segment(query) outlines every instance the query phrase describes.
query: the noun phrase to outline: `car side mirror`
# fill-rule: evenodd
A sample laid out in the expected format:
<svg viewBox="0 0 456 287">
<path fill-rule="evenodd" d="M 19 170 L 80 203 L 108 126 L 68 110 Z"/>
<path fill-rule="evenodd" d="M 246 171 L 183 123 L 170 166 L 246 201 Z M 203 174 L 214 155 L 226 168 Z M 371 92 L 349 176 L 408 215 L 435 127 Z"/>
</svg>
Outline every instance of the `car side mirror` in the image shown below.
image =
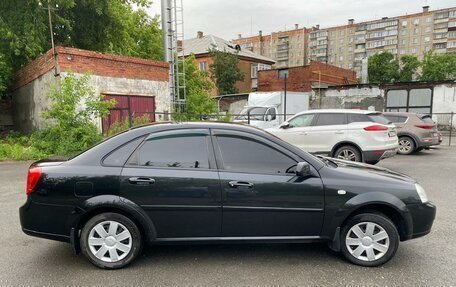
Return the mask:
<svg viewBox="0 0 456 287">
<path fill-rule="evenodd" d="M 272 121 L 272 115 L 270 114 L 269 113 L 266 117 L 266 121 Z"/>
<path fill-rule="evenodd" d="M 300 177 L 306 177 L 312 174 L 311 171 L 310 164 L 306 162 L 299 162 L 296 167 L 296 175 Z"/>
<path fill-rule="evenodd" d="M 283 122 L 280 126 L 280 128 L 285 129 L 289 128 L 289 123 L 287 122 Z"/>
</svg>

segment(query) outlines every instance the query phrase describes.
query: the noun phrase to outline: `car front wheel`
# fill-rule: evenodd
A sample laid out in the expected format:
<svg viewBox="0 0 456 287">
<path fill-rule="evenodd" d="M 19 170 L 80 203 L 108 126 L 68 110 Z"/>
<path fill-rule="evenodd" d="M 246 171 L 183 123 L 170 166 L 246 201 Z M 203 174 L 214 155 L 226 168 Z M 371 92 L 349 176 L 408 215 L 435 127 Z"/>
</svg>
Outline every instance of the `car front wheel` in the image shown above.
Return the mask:
<svg viewBox="0 0 456 287">
<path fill-rule="evenodd" d="M 378 266 L 384 264 L 393 257 L 397 250 L 399 242 L 399 236 L 396 228 L 389 218 L 383 215 L 374 213 L 367 213 L 357 215 L 348 220 L 347 224 L 343 227 L 341 235 L 341 250 L 343 255 L 350 261 L 358 265 L 370 267 Z"/>
<path fill-rule="evenodd" d="M 124 267 L 133 261 L 139 254 L 142 249 L 142 243 L 141 234 L 135 223 L 123 215 L 116 213 L 102 213 L 91 218 L 84 226 L 81 232 L 80 243 L 82 252 L 95 266 L 106 269 L 116 269 Z"/>
</svg>

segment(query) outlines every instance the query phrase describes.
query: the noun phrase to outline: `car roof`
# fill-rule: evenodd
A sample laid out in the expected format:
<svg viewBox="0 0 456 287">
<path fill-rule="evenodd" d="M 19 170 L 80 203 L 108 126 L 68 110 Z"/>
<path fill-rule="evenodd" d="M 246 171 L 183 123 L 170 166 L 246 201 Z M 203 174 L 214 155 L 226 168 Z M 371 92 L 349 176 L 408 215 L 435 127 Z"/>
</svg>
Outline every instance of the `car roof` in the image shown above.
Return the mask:
<svg viewBox="0 0 456 287">
<path fill-rule="evenodd" d="M 417 113 L 409 112 L 385 112 L 382 114 L 389 115 L 398 115 L 405 116 L 418 115 Z"/>
<path fill-rule="evenodd" d="M 309 110 L 298 113 L 296 115 L 311 113 L 341 113 L 360 114 L 369 114 L 380 113 L 382 112 L 366 110 L 354 109 L 316 109 L 314 110 Z"/>
</svg>

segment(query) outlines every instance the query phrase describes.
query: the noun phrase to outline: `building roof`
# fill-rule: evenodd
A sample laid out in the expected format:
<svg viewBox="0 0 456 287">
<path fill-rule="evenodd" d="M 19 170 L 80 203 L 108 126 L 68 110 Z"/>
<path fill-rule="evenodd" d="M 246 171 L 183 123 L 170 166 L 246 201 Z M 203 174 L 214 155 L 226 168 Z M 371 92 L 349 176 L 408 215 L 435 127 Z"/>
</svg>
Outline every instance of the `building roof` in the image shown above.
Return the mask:
<svg viewBox="0 0 456 287">
<path fill-rule="evenodd" d="M 267 62 L 271 64 L 276 63 L 273 59 L 254 53 L 248 50 L 242 49 L 238 46 L 238 49 L 236 49 L 236 44 L 215 36 L 211 35 L 205 35 L 205 36 L 189 39 L 183 41 L 184 56 L 190 55 L 192 54 L 197 55 L 210 53 L 209 52 L 210 49 L 215 49 L 219 51 L 224 51 L 232 53 L 238 52 L 239 57 L 244 57 L 263 62 Z"/>
</svg>

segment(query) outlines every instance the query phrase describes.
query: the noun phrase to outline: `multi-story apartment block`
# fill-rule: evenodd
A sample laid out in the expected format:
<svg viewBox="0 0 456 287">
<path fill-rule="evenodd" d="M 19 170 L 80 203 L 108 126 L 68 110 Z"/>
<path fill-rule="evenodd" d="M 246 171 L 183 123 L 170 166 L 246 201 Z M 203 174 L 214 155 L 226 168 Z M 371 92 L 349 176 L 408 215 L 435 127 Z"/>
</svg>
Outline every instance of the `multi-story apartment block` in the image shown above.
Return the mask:
<svg viewBox="0 0 456 287">
<path fill-rule="evenodd" d="M 320 29 L 319 25 L 311 28 L 299 28 L 296 24 L 295 29 L 282 32 L 275 32 L 265 36 L 260 32 L 258 36 L 244 38 L 240 37 L 233 41 L 244 48 L 276 60 L 276 67 L 286 67 L 299 66 L 314 61 L 323 62 L 345 68 L 352 69 L 357 72 L 359 77 L 363 64 L 363 60 L 378 52 L 389 51 L 399 58 L 404 55 L 414 55 L 422 59 L 424 53 L 432 49 L 437 53 L 456 53 L 456 7 L 430 11 L 428 6 L 424 6 L 422 12 L 394 17 L 384 17 L 377 20 L 355 23 L 354 19 L 349 19 L 346 25 Z"/>
</svg>

